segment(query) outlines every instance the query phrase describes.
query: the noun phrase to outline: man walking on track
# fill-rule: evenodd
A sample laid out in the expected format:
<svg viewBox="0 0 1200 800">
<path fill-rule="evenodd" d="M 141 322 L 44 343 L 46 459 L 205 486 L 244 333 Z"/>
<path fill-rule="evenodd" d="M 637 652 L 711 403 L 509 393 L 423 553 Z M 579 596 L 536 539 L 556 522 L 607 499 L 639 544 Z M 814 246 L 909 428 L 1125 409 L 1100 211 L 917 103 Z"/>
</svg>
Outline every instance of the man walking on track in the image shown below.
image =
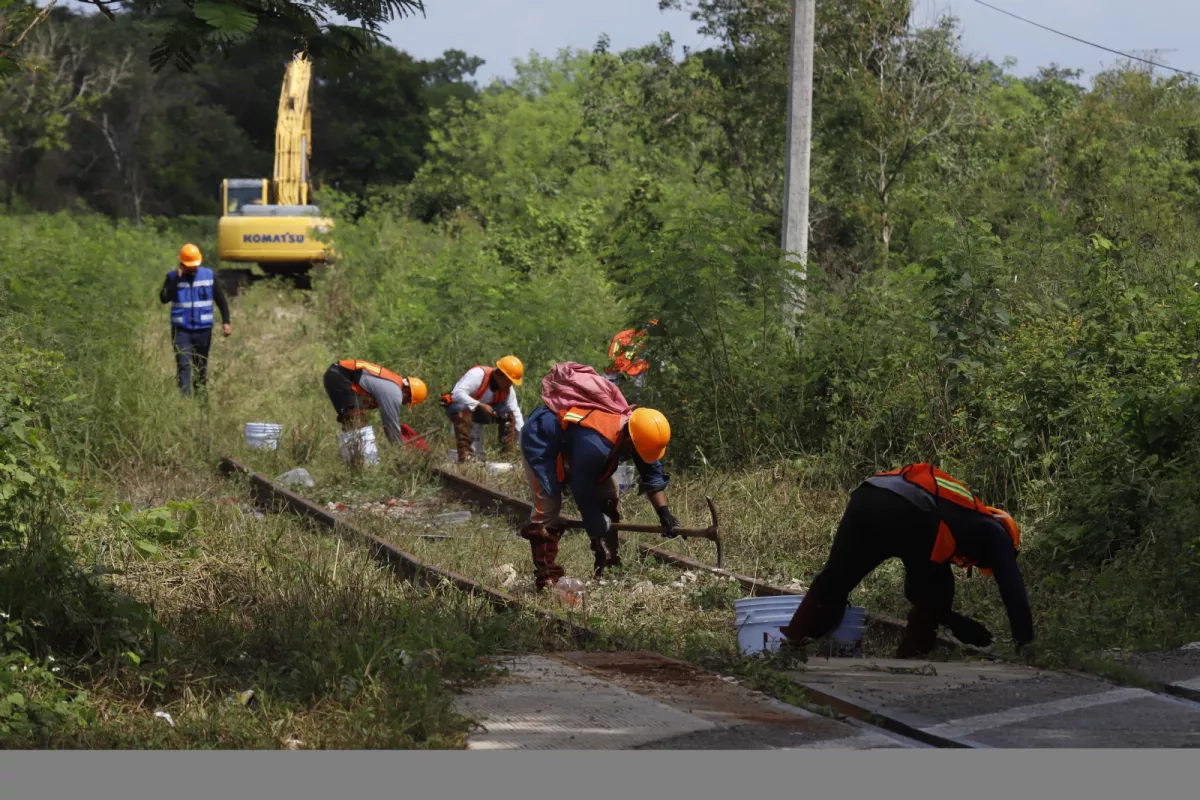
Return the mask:
<svg viewBox="0 0 1200 800">
<path fill-rule="evenodd" d="M 935 645 L 938 626 L 946 625 L 962 643 L 985 647 L 992 643 L 992 634 L 981 624 L 952 610 L 955 587 L 950 563 L 994 576 L 1007 612 L 1013 638 L 1018 650 L 1034 638 L 1033 620 L 1022 575 L 1017 563 L 1021 532 L 1009 514 L 984 504 L 965 485 L 928 463 L 919 463 L 871 476 L 853 492 L 834 539 L 828 559 L 787 626 L 780 628 L 789 644 L 800 645 L 831 633 L 841 621 L 850 592 L 871 572 L 889 558 L 900 558 L 905 568 L 905 597 L 913 604 L 896 657 L 907 658 L 927 655 Z"/>
<path fill-rule="evenodd" d="M 213 307 L 215 303 L 221 313 L 223 334 L 226 338 L 232 334 L 228 304 L 212 270 L 202 265 L 202 256 L 198 247 L 189 243 L 180 248 L 178 268 L 167 273 L 160 295 L 161 304 L 171 303 L 171 317 L 172 335 L 177 367 L 177 382 L 183 395 L 191 395 L 194 388 L 205 389 L 207 384 L 207 367 L 214 321 Z"/>
<path fill-rule="evenodd" d="M 666 418 L 656 410 L 630 407 L 618 389 L 587 366 L 569 362 L 557 364 L 542 381 L 543 404 L 533 411 L 522 433 L 522 451 L 526 475 L 535 500 L 530 520 L 519 533 L 530 541 L 537 589 L 545 589 L 565 575 L 562 567 L 555 562 L 563 529 L 559 516 L 564 489 L 569 488 L 580 511 L 595 556 L 594 575 L 621 566 L 618 532 L 610 530 L 610 522 L 620 522 L 618 488 L 613 476 L 621 460 L 632 459 L 640 476 L 639 493 L 646 495 L 659 516 L 664 536 L 671 536 L 679 524 L 667 506 L 665 492 L 669 479 L 661 464 L 671 434 Z"/>
</svg>

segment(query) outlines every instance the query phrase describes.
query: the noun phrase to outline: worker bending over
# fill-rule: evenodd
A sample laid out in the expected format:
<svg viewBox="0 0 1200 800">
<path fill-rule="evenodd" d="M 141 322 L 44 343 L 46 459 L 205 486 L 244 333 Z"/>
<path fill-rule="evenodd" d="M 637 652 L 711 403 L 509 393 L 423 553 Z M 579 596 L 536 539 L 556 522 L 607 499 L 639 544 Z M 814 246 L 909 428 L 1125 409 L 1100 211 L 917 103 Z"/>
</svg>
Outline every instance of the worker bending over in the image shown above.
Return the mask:
<svg viewBox="0 0 1200 800">
<path fill-rule="evenodd" d="M 670 479 L 660 464 L 671 434 L 667 419 L 656 410 L 630 407 L 619 390 L 589 367 L 567 361 L 555 366 L 542 382 L 543 402 L 531 414 L 522 434 L 521 446 L 526 475 L 534 497 L 533 512 L 519 534 L 530 541 L 537 589 L 554 584 L 565 572 L 556 562 L 560 538 L 564 530 L 560 517 L 563 490 L 568 487 L 580 511 L 595 556 L 594 575 L 621 566 L 618 532 L 610 530 L 610 522 L 620 522 L 618 487 L 613 475 L 621 460 L 632 459 L 640 476 L 639 493 L 647 495 L 661 522 L 664 536 L 670 536 L 680 524 L 668 509 L 665 491 Z"/>
<path fill-rule="evenodd" d="M 827 563 L 814 581 L 788 626 L 780 628 L 789 644 L 799 645 L 833 632 L 844 614 L 849 593 L 886 559 L 900 558 L 905 568 L 905 597 L 913 604 L 896 657 L 905 658 L 920 656 L 932 651 L 939 626 L 946 625 L 960 642 L 985 647 L 991 644 L 992 635 L 983 625 L 952 610 L 955 586 L 950 563 L 992 574 L 999 587 L 1017 649 L 1034 639 L 1033 620 L 1017 558 L 1021 533 L 1012 518 L 1003 511 L 987 506 L 958 481 L 927 463 L 917 463 L 870 477 L 853 492 L 835 536 Z"/>
<path fill-rule="evenodd" d="M 474 455 L 480 459 L 484 457 L 483 436 L 483 424 L 496 424 L 502 453 L 510 454 L 524 425 L 524 421 L 514 387 L 521 385 L 524 371 L 523 364 L 516 356 L 508 355 L 498 360 L 494 366 L 477 365 L 466 372 L 459 380 L 450 393 L 442 396 L 441 401 L 451 422 L 455 435 L 458 462 L 467 462 Z"/>
<path fill-rule="evenodd" d="M 202 265 L 202 254 L 195 244 L 185 244 L 180 249 L 178 267 L 167 273 L 159 295 L 161 304 L 171 303 L 171 321 L 172 339 L 176 359 L 178 387 L 184 395 L 191 395 L 194 388 L 205 389 L 207 384 L 207 370 L 214 319 L 214 302 L 221 313 L 223 335 L 227 337 L 232 334 L 229 307 L 212 270 Z"/>
<path fill-rule="evenodd" d="M 367 410 L 379 408 L 385 434 L 392 444 L 401 444 L 403 440 L 399 412 L 402 405 L 416 406 L 425 400 L 428 389 L 420 379 L 412 376 L 406 378 L 374 363 L 355 359 L 345 359 L 331 364 L 324 376 L 325 389 L 344 429 L 351 430 L 367 426 Z"/>
</svg>

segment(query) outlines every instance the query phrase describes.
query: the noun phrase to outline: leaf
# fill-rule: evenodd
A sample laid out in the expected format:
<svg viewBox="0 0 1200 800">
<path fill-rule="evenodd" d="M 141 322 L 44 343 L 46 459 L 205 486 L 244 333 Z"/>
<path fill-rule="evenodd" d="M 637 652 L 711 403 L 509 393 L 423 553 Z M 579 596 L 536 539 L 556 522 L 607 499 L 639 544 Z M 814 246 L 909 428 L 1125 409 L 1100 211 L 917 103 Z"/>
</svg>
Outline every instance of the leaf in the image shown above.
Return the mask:
<svg viewBox="0 0 1200 800">
<path fill-rule="evenodd" d="M 19 71 L 19 67 L 14 59 L 7 57 L 0 57 L 0 76 L 13 74 Z"/>
<path fill-rule="evenodd" d="M 158 553 L 159 549 L 155 544 L 143 539 L 139 539 L 134 541 L 134 546 L 138 551 L 147 556 L 151 556 Z"/>
<path fill-rule="evenodd" d="M 254 31 L 258 23 L 258 19 L 256 15 L 237 5 L 229 3 L 209 2 L 197 2 L 194 8 L 195 16 L 203 20 L 210 26 L 219 32 L 228 36 L 244 36 Z"/>
</svg>

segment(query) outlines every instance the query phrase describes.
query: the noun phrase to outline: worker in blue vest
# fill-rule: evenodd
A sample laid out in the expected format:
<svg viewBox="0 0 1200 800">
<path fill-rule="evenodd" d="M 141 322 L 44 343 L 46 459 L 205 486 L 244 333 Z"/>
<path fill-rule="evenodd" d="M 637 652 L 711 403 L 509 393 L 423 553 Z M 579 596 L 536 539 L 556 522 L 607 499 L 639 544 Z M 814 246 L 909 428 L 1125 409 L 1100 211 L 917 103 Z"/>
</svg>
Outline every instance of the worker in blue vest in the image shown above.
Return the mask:
<svg viewBox="0 0 1200 800">
<path fill-rule="evenodd" d="M 206 388 L 208 361 L 214 317 L 214 302 L 221 313 L 223 335 L 227 337 L 232 333 L 228 303 L 214 277 L 214 271 L 202 265 L 202 256 L 198 246 L 189 243 L 180 248 L 178 268 L 167 273 L 160 295 L 161 303 L 171 303 L 171 327 L 176 358 L 178 386 L 184 395 L 191 395 L 194 387 Z"/>
</svg>

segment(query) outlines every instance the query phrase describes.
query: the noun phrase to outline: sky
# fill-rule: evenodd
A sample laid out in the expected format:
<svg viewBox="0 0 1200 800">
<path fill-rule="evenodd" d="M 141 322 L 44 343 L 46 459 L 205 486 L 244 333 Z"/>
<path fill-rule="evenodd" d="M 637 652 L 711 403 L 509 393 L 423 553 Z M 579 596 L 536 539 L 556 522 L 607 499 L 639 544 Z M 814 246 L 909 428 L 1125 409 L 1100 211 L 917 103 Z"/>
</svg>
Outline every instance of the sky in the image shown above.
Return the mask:
<svg viewBox="0 0 1200 800">
<path fill-rule="evenodd" d="M 682 46 L 703 47 L 712 43 L 699 36 L 686 11 L 659 12 L 657 0 L 426 0 L 426 16 L 397 20 L 385 28 L 392 45 L 422 59 L 433 59 L 451 47 L 486 60 L 476 77 L 483 83 L 513 74 L 513 59 L 525 59 L 532 50 L 549 57 L 564 47 L 591 49 L 602 33 L 608 33 L 613 51 L 653 42 L 661 31 L 669 32 L 676 43 L 676 55 L 682 55 Z M 1042 24 L 1114 49 L 1129 52 L 1181 69 L 1200 73 L 1200 3 L 1195 0 L 987 0 L 989 3 Z M 1085 70 L 1085 78 L 1119 60 L 1116 56 L 1026 24 L 970 0 L 915 0 L 914 21 L 922 25 L 944 12 L 959 17 L 964 47 L 972 54 L 999 62 L 1010 55 L 1018 60 L 1013 72 L 1025 76 L 1052 62 Z"/>
</svg>

